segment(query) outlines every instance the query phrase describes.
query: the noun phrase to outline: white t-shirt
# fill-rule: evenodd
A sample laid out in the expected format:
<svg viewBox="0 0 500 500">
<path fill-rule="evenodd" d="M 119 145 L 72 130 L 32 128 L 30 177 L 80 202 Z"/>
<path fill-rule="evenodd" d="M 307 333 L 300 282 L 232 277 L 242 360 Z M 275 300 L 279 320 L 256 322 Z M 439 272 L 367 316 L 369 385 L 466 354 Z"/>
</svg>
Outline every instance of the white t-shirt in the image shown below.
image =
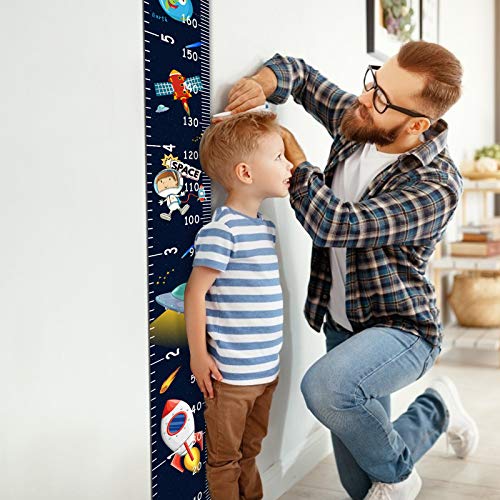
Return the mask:
<svg viewBox="0 0 500 500">
<path fill-rule="evenodd" d="M 359 149 L 344 162 L 339 164 L 335 171 L 332 183 L 332 189 L 336 197 L 343 201 L 358 202 L 373 179 L 383 170 L 398 159 L 399 154 L 389 154 L 378 151 L 374 144 L 365 144 L 365 146 Z M 346 315 L 346 295 L 345 291 L 346 271 L 346 248 L 334 247 L 330 249 L 330 259 L 332 278 L 332 285 L 330 293 L 329 310 L 334 321 L 349 330 L 354 331 Z"/>
</svg>

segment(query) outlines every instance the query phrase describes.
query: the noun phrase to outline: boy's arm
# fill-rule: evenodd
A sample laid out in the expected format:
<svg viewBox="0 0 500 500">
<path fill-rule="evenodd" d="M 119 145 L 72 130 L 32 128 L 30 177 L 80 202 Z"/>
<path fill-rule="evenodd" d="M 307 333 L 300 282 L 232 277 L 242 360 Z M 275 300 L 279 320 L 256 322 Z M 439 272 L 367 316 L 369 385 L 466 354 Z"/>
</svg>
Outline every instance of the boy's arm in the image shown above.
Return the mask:
<svg viewBox="0 0 500 500">
<path fill-rule="evenodd" d="M 213 398 L 213 389 L 211 379 L 212 373 L 217 380 L 222 380 L 222 376 L 219 371 L 213 358 L 207 351 L 206 338 L 206 311 L 205 300 L 206 294 L 221 271 L 201 266 L 199 267 L 194 267 L 186 286 L 184 303 L 185 311 L 186 328 L 191 359 L 190 364 L 191 370 L 195 377 L 199 387 L 205 397 Z"/>
<path fill-rule="evenodd" d="M 343 113 L 356 100 L 356 96 L 341 89 L 335 84 L 327 79 L 314 68 L 306 64 L 304 60 L 291 57 L 285 57 L 278 54 L 263 64 L 265 66 L 250 78 L 244 78 L 237 82 L 230 91 L 228 97 L 229 104 L 225 109 L 236 113 L 247 110 L 264 103 L 266 99 L 276 104 L 282 104 L 292 95 L 295 101 L 300 104 L 315 118 L 326 127 L 331 136 L 337 135 Z"/>
</svg>

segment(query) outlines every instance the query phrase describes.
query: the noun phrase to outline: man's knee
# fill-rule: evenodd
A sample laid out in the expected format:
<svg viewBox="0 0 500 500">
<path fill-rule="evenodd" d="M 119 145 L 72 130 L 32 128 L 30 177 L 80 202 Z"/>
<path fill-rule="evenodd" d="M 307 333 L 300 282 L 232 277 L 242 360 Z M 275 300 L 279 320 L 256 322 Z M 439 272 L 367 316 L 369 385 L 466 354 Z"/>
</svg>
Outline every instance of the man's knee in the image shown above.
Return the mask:
<svg viewBox="0 0 500 500">
<path fill-rule="evenodd" d="M 303 377 L 301 383 L 301 391 L 307 406 L 312 413 L 316 415 L 316 409 L 320 408 L 324 405 L 325 399 L 325 394 L 321 389 L 321 385 L 318 383 L 320 375 L 318 370 L 315 364 L 309 368 Z"/>
<path fill-rule="evenodd" d="M 302 380 L 301 385 L 301 391 L 305 400 L 306 404 L 313 414 L 317 416 L 321 412 L 327 412 L 330 414 L 336 411 L 344 411 L 359 405 L 359 391 L 349 374 L 344 373 L 342 367 L 334 368 L 326 365 L 320 360 L 309 368 Z"/>
</svg>

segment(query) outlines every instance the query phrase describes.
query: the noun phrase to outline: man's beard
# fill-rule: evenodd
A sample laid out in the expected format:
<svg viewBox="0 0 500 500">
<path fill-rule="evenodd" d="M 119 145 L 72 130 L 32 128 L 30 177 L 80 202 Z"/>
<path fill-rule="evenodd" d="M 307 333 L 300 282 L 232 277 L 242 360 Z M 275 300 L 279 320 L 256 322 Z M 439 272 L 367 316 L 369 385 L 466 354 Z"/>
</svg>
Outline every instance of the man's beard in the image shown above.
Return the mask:
<svg viewBox="0 0 500 500">
<path fill-rule="evenodd" d="M 363 143 L 373 143 L 383 147 L 393 143 L 398 137 L 406 125 L 407 121 L 389 130 L 382 129 L 374 125 L 372 118 L 360 102 L 356 100 L 351 107 L 346 110 L 343 115 L 340 127 L 340 131 L 348 140 Z M 362 118 L 358 117 L 356 110 L 361 107 Z"/>
</svg>

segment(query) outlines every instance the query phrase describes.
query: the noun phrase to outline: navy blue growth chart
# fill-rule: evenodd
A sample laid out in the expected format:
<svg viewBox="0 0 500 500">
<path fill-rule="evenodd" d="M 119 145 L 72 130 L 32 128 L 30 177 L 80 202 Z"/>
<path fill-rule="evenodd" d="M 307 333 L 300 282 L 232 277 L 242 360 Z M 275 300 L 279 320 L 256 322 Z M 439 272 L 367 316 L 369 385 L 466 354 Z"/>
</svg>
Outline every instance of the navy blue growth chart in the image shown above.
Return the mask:
<svg viewBox="0 0 500 500">
<path fill-rule="evenodd" d="M 202 133 L 210 122 L 209 63 L 209 0 L 144 0 L 145 82 L 147 223 L 150 371 L 150 391 L 152 498 L 200 500 L 210 498 L 205 472 L 206 446 L 203 397 L 190 370 L 184 314 L 184 288 L 192 267 L 195 235 L 203 224 L 210 221 L 210 182 L 199 164 L 199 145 Z"/>
</svg>

